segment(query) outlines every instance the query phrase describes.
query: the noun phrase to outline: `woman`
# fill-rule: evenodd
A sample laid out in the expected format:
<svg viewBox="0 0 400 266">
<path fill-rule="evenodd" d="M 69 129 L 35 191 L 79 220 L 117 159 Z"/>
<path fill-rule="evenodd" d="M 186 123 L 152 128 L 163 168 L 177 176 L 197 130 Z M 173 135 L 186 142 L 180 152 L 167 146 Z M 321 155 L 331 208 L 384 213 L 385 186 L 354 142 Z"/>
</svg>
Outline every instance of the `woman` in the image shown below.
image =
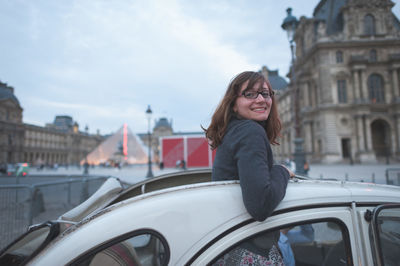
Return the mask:
<svg viewBox="0 0 400 266">
<path fill-rule="evenodd" d="M 270 144 L 278 144 L 276 140 L 280 133 L 281 125 L 278 115 L 273 91 L 267 79 L 259 73 L 247 71 L 236 76 L 229 85 L 224 97 L 213 115 L 210 126 L 205 131 L 212 148 L 217 150 L 212 172 L 212 181 L 227 180 L 240 180 L 244 204 L 249 214 L 257 221 L 264 221 L 272 212 L 285 195 L 288 179 L 295 174 L 282 165 L 273 165 L 273 157 Z"/>
</svg>

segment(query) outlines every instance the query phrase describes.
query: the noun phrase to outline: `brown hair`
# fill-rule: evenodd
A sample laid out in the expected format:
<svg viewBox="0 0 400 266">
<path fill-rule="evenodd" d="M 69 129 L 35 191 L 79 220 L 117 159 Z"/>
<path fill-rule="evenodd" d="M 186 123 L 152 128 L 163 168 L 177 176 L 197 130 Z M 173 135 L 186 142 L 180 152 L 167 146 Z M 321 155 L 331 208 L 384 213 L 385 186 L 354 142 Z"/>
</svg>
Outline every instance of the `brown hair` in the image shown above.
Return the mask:
<svg viewBox="0 0 400 266">
<path fill-rule="evenodd" d="M 257 72 L 246 71 L 235 76 L 229 85 L 224 96 L 213 115 L 210 126 L 206 129 L 204 129 L 206 136 L 209 140 L 212 149 L 216 149 L 221 143 L 227 129 L 228 124 L 235 114 L 233 107 L 243 85 L 247 81 L 249 81 L 247 88 L 245 90 L 253 88 L 255 84 L 262 82 L 266 82 L 270 90 L 273 90 L 268 80 L 261 74 Z M 267 136 L 271 144 L 279 144 L 276 139 L 280 135 L 281 125 L 274 96 L 272 94 L 272 103 L 269 116 L 264 126 Z"/>
</svg>

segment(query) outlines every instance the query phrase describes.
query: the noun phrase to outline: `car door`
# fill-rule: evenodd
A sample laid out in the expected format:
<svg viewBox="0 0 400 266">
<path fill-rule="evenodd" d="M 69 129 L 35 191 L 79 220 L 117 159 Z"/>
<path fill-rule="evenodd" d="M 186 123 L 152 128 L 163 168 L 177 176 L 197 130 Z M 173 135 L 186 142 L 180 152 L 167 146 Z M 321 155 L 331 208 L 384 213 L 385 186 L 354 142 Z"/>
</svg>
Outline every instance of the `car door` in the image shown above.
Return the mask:
<svg viewBox="0 0 400 266">
<path fill-rule="evenodd" d="M 215 239 L 184 264 L 188 265 L 237 265 L 249 263 L 262 265 L 351 265 L 358 259 L 358 241 L 354 231 L 354 223 L 350 205 L 337 207 L 311 208 L 307 209 L 287 211 L 270 217 L 264 222 L 252 222 L 223 233 Z"/>
<path fill-rule="evenodd" d="M 367 221 L 370 220 L 369 231 L 371 242 L 371 246 L 374 263 L 376 265 L 400 265 L 399 261 L 400 259 L 400 204 L 388 204 L 384 205 L 380 205 L 373 209 L 369 219 L 367 214 Z"/>
</svg>

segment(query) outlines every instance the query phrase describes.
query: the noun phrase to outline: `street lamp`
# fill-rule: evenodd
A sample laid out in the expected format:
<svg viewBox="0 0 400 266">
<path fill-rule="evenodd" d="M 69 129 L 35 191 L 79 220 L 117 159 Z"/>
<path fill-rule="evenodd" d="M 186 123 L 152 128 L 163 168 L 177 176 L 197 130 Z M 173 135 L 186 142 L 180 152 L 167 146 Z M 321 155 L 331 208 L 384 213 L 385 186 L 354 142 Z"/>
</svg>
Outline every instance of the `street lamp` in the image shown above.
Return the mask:
<svg viewBox="0 0 400 266">
<path fill-rule="evenodd" d="M 146 177 L 149 178 L 153 177 L 151 161 L 151 139 L 150 124 L 152 115 L 152 111 L 150 107 L 150 105 L 148 105 L 146 112 L 146 116 L 148 120 L 148 171 Z"/>
<path fill-rule="evenodd" d="M 291 75 L 290 75 L 292 86 L 294 87 L 291 92 L 292 101 L 294 104 L 294 111 L 295 133 L 295 139 L 294 141 L 295 145 L 295 149 L 294 156 L 296 167 L 296 173 L 303 175 L 305 174 L 304 163 L 305 165 L 305 155 L 303 147 L 304 140 L 301 137 L 300 110 L 300 98 L 299 100 L 300 92 L 297 83 L 294 66 L 295 66 L 295 57 L 294 38 L 297 27 L 299 22 L 292 14 L 292 8 L 287 8 L 287 16 L 284 20 L 281 26 L 287 33 L 287 36 L 290 44 L 291 54 Z"/>
</svg>

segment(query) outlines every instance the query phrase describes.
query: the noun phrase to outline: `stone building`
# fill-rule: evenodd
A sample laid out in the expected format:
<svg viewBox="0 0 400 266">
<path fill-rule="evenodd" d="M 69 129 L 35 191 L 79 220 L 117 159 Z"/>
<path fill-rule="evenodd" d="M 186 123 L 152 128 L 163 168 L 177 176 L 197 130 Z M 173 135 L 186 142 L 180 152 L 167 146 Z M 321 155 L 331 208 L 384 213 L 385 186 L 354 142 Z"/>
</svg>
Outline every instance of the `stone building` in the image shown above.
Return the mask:
<svg viewBox="0 0 400 266">
<path fill-rule="evenodd" d="M 62 126 L 55 124 L 47 124 L 46 127 L 24 124 L 24 128 L 25 132 L 23 161 L 35 165 L 45 164 L 46 165 L 52 165 L 56 164 L 63 165 L 79 165 L 82 160 L 103 141 L 103 137 L 99 135 L 91 135 L 86 132 L 80 132 L 78 124 L 75 121 L 70 127 Z M 57 121 L 60 117 L 56 116 L 55 121 Z M 66 117 L 72 118 L 68 116 L 61 116 Z"/>
<path fill-rule="evenodd" d="M 79 130 L 79 125 L 69 116 L 56 116 L 54 122 L 48 124 L 44 127 L 22 123 L 22 112 L 23 110 L 14 94 L 14 88 L 9 86 L 5 83 L 0 82 L 0 164 L 12 164 L 20 162 L 27 162 L 34 166 L 39 164 L 50 165 L 58 164 L 61 165 L 77 165 L 90 152 L 99 145 L 104 138 L 99 133 L 94 135 L 88 134 L 87 127 L 84 133 Z"/>
<path fill-rule="evenodd" d="M 9 163 L 15 163 L 21 161 L 23 152 L 24 134 L 24 127 L 22 121 L 22 114 L 23 110 L 18 100 L 14 94 L 14 88 L 0 81 L 0 164 Z"/>
<path fill-rule="evenodd" d="M 312 18 L 300 17 L 294 38 L 296 46 L 293 72 L 288 75 L 291 79 L 288 89 L 279 95 L 279 106 L 284 127 L 283 136 L 281 140 L 282 145 L 276 150 L 280 158 L 289 156 L 294 153 L 295 123 L 294 101 L 299 100 L 299 112 L 298 112 L 300 135 L 303 139 L 307 160 L 314 162 L 328 163 L 341 162 L 387 162 L 399 159 L 400 149 L 400 23 L 391 10 L 394 4 L 389 0 L 321 0 L 314 10 Z"/>
</svg>

